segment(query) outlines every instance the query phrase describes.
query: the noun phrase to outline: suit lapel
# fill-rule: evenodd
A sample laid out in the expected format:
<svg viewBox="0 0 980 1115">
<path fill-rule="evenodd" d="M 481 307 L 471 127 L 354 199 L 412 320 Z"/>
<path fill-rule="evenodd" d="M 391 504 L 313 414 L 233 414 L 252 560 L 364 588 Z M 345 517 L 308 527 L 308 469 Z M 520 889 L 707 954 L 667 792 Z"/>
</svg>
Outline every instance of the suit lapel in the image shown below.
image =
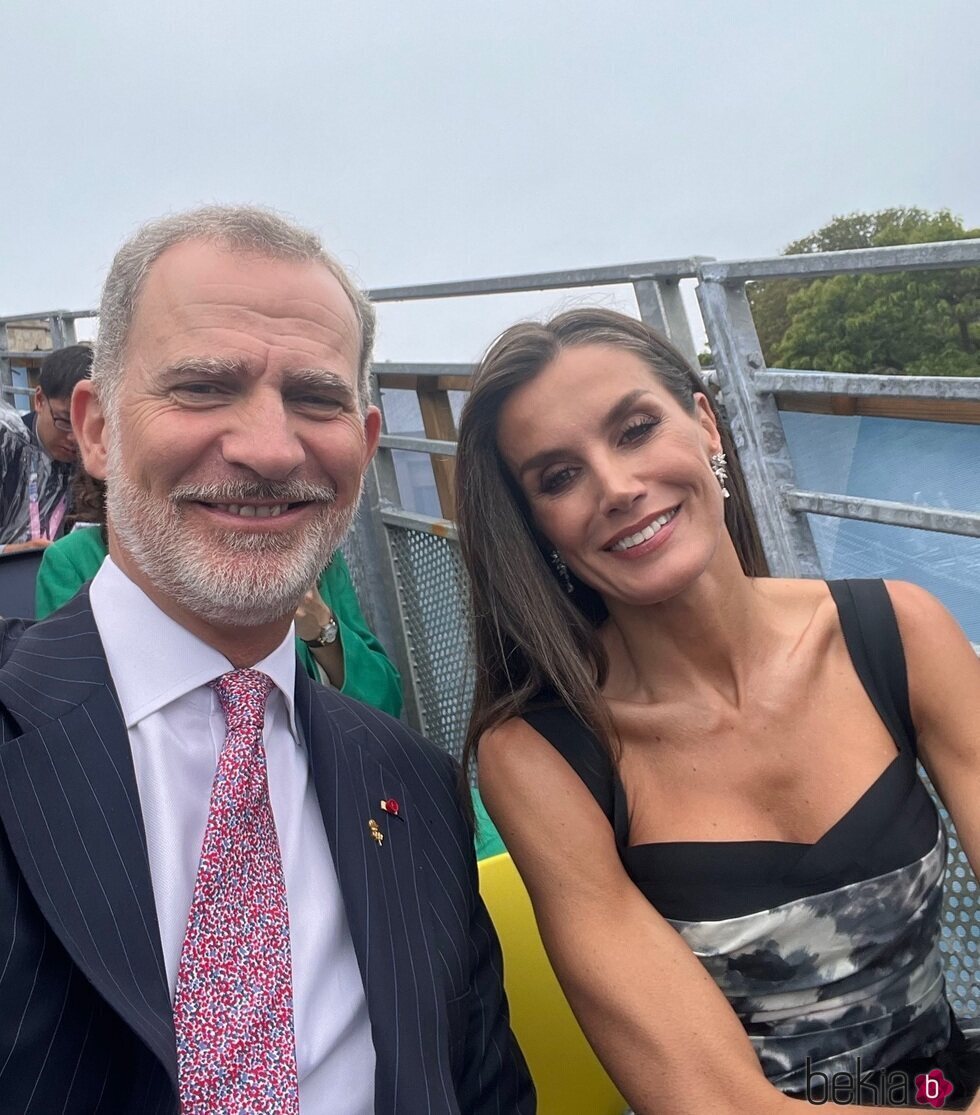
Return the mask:
<svg viewBox="0 0 980 1115">
<path fill-rule="evenodd" d="M 0 701 L 23 731 L 0 744 L 0 817 L 34 899 L 66 950 L 94 987 L 154 1052 L 176 1083 L 175 1039 L 148 864 L 145 835 L 129 742 L 86 594 L 51 620 L 33 627 L 22 637 L 0 673 Z"/>
<path fill-rule="evenodd" d="M 404 786 L 387 772 L 370 734 L 334 693 L 315 686 L 298 671 L 296 711 L 308 746 L 315 785 L 344 901 L 347 919 L 364 985 L 377 1062 L 375 1104 L 378 1113 L 417 1109 L 434 1111 L 451 1110 L 452 1086 L 444 1058 L 439 1057 L 439 1029 L 445 1025 L 443 1010 L 437 999 L 438 982 L 430 946 L 429 907 L 411 837 L 413 826 L 427 823 L 413 812 L 414 805 Z M 398 815 L 386 812 L 379 803 L 392 799 L 398 802 Z M 373 836 L 371 820 L 382 839 Z"/>
</svg>

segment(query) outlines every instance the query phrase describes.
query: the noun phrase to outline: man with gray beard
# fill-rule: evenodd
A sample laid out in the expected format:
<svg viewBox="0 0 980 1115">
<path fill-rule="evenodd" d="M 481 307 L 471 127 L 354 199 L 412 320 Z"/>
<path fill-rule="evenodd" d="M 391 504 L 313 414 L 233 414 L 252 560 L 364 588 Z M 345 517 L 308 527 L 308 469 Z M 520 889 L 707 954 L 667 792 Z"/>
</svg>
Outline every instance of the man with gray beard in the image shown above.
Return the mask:
<svg viewBox="0 0 980 1115">
<path fill-rule="evenodd" d="M 214 207 L 145 225 L 117 254 L 105 284 L 92 380 L 78 385 L 71 412 L 86 469 L 107 482 L 109 557 L 86 591 L 42 624 L 0 624 L 0 1077 L 0 1114 L 23 1112 L 360 1115 L 425 1112 L 509 1115 L 534 1111 L 534 1091 L 509 1029 L 497 940 L 477 891 L 472 835 L 456 797 L 456 771 L 449 757 L 383 714 L 312 683 L 296 666 L 291 623 L 298 604 L 349 528 L 381 424 L 367 387 L 375 319 L 371 307 L 315 236 L 259 209 Z"/>
</svg>

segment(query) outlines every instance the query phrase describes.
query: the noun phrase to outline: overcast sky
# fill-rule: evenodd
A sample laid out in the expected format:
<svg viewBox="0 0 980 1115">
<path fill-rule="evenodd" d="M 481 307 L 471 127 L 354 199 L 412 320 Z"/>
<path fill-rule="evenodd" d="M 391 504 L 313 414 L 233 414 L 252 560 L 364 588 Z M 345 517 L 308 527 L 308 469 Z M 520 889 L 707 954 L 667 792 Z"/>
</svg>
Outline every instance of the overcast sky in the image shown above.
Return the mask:
<svg viewBox="0 0 980 1115">
<path fill-rule="evenodd" d="M 319 0 L 152 0 L 1 0 L 3 71 L 0 113 L 5 164 L 0 186 L 0 314 L 93 305 L 115 247 L 141 220 L 206 201 L 259 201 L 314 227 L 368 287 L 705 254 L 723 258 L 769 255 L 838 214 L 895 205 L 948 208 L 980 225 L 979 65 L 980 7 L 975 0 L 641 0 L 455 0 Z M 515 317 L 580 297 L 551 294 L 542 299 L 497 299 L 494 308 L 459 301 L 435 314 L 407 306 L 383 315 L 380 356 L 393 359 L 473 359 L 495 331 Z"/>
</svg>

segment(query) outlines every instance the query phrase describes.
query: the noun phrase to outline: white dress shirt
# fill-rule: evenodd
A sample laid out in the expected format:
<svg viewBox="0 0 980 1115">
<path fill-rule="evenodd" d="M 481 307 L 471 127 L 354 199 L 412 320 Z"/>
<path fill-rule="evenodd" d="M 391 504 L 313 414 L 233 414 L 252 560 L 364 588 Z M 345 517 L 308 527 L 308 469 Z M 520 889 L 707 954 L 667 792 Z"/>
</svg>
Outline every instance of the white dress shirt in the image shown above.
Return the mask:
<svg viewBox="0 0 980 1115">
<path fill-rule="evenodd" d="M 150 870 L 169 989 L 172 1001 L 208 813 L 211 788 L 226 730 L 224 713 L 208 682 L 233 668 L 225 657 L 166 616 L 108 557 L 91 585 L 90 602 L 128 729 L 147 840 Z M 365 995 L 308 761 L 294 718 L 295 649 L 292 625 L 284 641 L 254 668 L 267 674 L 275 684 L 267 704 L 264 735 L 270 797 L 283 860 L 289 918 L 296 1045 L 302 1115 L 369 1115 L 373 1112 L 375 1059 Z"/>
</svg>

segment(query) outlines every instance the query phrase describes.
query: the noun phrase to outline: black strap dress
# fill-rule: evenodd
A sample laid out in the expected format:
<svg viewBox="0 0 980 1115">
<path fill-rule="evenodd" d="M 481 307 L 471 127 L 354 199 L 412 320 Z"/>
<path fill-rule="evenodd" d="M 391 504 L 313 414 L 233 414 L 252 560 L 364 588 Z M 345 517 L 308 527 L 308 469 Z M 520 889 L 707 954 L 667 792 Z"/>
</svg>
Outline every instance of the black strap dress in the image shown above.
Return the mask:
<svg viewBox="0 0 980 1115">
<path fill-rule="evenodd" d="M 565 707 L 548 703 L 525 713 L 525 719 L 559 751 L 585 783 L 610 821 L 625 870 L 638 888 L 683 937 L 726 996 L 742 1022 L 769 1080 L 784 1092 L 820 1098 L 819 1088 L 836 1073 L 920 1072 L 939 1065 L 957 1086 L 948 1108 L 976 1087 L 977 1057 L 967 1050 L 946 1001 L 939 937 L 947 838 L 935 806 L 917 773 L 915 728 L 911 719 L 904 653 L 891 601 L 882 581 L 829 582 L 853 667 L 896 745 L 896 758 L 844 816 L 814 844 L 767 841 L 629 844 L 627 804 L 622 784 L 595 736 Z M 874 1095 L 868 1086 L 861 1097 L 866 1104 Z"/>
</svg>

